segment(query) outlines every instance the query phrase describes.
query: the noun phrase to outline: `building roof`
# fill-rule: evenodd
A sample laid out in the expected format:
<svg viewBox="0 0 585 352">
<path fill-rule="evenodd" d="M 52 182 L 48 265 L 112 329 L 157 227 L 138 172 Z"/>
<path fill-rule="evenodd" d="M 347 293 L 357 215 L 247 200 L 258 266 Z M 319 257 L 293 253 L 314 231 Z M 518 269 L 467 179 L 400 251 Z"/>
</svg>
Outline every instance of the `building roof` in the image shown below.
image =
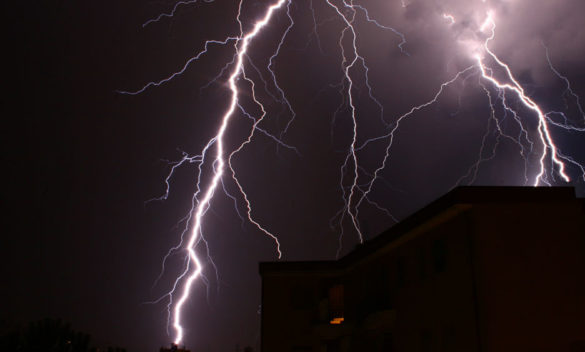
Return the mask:
<svg viewBox="0 0 585 352">
<path fill-rule="evenodd" d="M 528 187 L 506 186 L 462 186 L 454 189 L 416 212 L 379 235 L 358 245 L 354 250 L 338 260 L 332 261 L 260 262 L 259 271 L 261 275 L 273 273 L 289 273 L 310 271 L 316 273 L 325 271 L 330 272 L 344 269 L 351 264 L 371 254 L 388 243 L 392 242 L 422 224 L 448 211 L 466 209 L 474 205 L 491 203 L 508 204 L 513 203 L 558 202 L 577 201 L 574 188 L 570 187 Z"/>
</svg>

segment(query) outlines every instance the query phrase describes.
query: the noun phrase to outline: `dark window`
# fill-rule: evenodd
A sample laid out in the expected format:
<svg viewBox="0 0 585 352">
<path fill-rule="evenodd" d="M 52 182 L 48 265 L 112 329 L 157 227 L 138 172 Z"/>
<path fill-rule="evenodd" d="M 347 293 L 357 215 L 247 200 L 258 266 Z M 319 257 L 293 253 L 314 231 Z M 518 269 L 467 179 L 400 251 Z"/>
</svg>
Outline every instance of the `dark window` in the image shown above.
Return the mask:
<svg viewBox="0 0 585 352">
<path fill-rule="evenodd" d="M 329 306 L 329 311 L 330 319 L 340 318 L 344 318 L 344 286 L 340 283 L 329 288 L 328 296 Z"/>
<path fill-rule="evenodd" d="M 574 340 L 570 345 L 570 352 L 585 352 L 585 340 Z"/>
<path fill-rule="evenodd" d="M 360 300 L 357 306 L 356 316 L 358 320 L 364 319 L 371 313 L 384 310 L 391 309 L 392 305 L 391 282 L 391 278 L 388 266 L 384 263 L 379 263 L 363 275 L 361 279 L 363 283 Z"/>
<path fill-rule="evenodd" d="M 293 352 L 308 352 L 312 351 L 312 348 L 309 346 L 293 346 L 292 349 Z"/>
<path fill-rule="evenodd" d="M 423 352 L 429 352 L 431 351 L 432 343 L 432 337 L 431 332 L 427 330 L 423 330 L 421 333 L 421 347 L 420 351 Z"/>
<path fill-rule="evenodd" d="M 367 274 L 367 286 L 366 290 L 368 298 L 371 300 L 373 305 L 376 310 L 380 310 L 388 308 L 390 301 L 390 276 L 388 268 L 384 265 L 381 265 L 376 268 Z"/>
<path fill-rule="evenodd" d="M 400 288 L 404 287 L 406 283 L 406 259 L 403 257 L 399 257 L 396 263 L 396 285 L 399 289 Z"/>
<path fill-rule="evenodd" d="M 434 272 L 436 273 L 440 273 L 445 271 L 447 264 L 447 245 L 445 239 L 438 239 L 433 242 L 432 247 L 432 253 Z"/>
<path fill-rule="evenodd" d="M 441 343 L 442 347 L 442 351 L 445 352 L 453 351 L 455 347 L 455 331 L 453 327 L 448 327 L 444 329 Z"/>
<path fill-rule="evenodd" d="M 329 352 L 339 352 L 341 351 L 340 344 L 339 340 L 332 340 L 326 342 L 326 351 Z"/>
<path fill-rule="evenodd" d="M 303 310 L 312 308 L 314 304 L 314 299 L 312 290 L 310 288 L 302 286 L 294 286 L 291 291 L 291 305 L 293 309 L 298 310 Z"/>
<path fill-rule="evenodd" d="M 426 270 L 427 262 L 426 251 L 426 247 L 419 247 L 417 254 L 418 270 L 419 278 L 422 280 L 426 278 Z"/>
<path fill-rule="evenodd" d="M 386 333 L 383 335 L 382 346 L 382 351 L 387 352 L 394 352 L 393 337 L 391 333 Z"/>
</svg>

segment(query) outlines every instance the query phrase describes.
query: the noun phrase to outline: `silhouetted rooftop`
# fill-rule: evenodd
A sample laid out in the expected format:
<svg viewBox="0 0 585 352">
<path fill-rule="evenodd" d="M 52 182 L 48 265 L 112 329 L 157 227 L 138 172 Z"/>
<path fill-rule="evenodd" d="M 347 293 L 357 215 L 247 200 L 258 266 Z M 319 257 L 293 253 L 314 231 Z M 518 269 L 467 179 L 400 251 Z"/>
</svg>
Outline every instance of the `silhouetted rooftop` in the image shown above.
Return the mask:
<svg viewBox="0 0 585 352">
<path fill-rule="evenodd" d="M 261 275 L 272 272 L 296 272 L 309 271 L 313 272 L 339 270 L 373 252 L 388 243 L 393 241 L 424 222 L 451 208 L 458 206 L 493 203 L 507 204 L 514 203 L 533 203 L 537 202 L 546 203 L 556 202 L 581 201 L 585 207 L 585 201 L 576 197 L 574 187 L 530 187 L 508 186 L 462 186 L 456 188 L 409 216 L 405 219 L 377 236 L 360 244 L 348 254 L 336 261 L 261 262 L 259 266 L 259 271 Z"/>
</svg>

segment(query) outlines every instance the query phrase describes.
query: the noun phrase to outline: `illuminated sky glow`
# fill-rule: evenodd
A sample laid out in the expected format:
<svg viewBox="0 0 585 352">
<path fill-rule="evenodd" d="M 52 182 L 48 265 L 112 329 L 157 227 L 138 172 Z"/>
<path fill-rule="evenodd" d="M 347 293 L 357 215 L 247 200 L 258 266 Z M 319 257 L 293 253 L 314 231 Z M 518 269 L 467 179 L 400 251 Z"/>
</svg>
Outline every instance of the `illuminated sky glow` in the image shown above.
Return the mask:
<svg viewBox="0 0 585 352">
<path fill-rule="evenodd" d="M 570 79 L 562 75 L 552 64 L 548 48 L 544 43 L 541 54 L 546 58 L 549 70 L 566 85 L 566 111 L 546 111 L 525 89 L 513 69 L 497 51 L 500 18 L 509 25 L 516 20 L 509 15 L 520 6 L 512 1 L 480 1 L 465 5 L 456 1 L 446 1 L 434 9 L 421 2 L 401 3 L 406 15 L 415 4 L 436 16 L 443 35 L 452 41 L 443 54 L 452 56 L 448 60 L 457 62 L 449 71 L 458 65 L 466 65 L 439 84 L 430 99 L 408 109 L 399 116 L 387 116 L 388 105 L 380 101 L 379 94 L 371 82 L 372 70 L 368 63 L 370 57 L 362 53 L 360 28 L 367 25 L 393 41 L 400 61 L 416 60 L 416 50 L 409 50 L 410 42 L 408 33 L 389 23 L 380 11 L 370 11 L 367 6 L 351 0 L 323 0 L 325 14 L 316 13 L 314 1 L 308 2 L 312 21 L 312 30 L 308 35 L 323 53 L 323 39 L 321 33 L 327 22 L 337 22 L 337 56 L 332 56 L 331 65 L 340 67 L 339 83 L 329 85 L 339 92 L 340 104 L 332 113 L 332 125 L 342 116 L 349 118 L 345 159 L 340 166 L 339 195 L 343 205 L 330 221 L 338 233 L 337 257 L 342 253 L 345 235 L 356 234 L 358 243 L 365 240 L 361 227 L 360 210 L 365 207 L 376 209 L 394 222 L 398 219 L 388 207 L 372 197 L 394 155 L 393 147 L 402 124 L 443 101 L 452 99 L 443 96 L 455 90 L 459 106 L 464 95 L 461 90 L 473 85 L 482 91 L 486 99 L 488 126 L 482 138 L 476 159 L 468 163 L 468 170 L 455 179 L 453 185 L 476 184 L 482 167 L 499 156 L 498 146 L 505 140 L 514 145 L 522 165 L 522 179 L 505 183 L 539 186 L 570 183 L 572 179 L 585 180 L 583 160 L 559 149 L 556 142 L 562 135 L 551 133 L 551 128 L 582 133 L 585 119 L 578 96 L 571 88 Z M 194 282 L 204 270 L 196 251 L 202 223 L 220 183 L 225 182 L 226 160 L 239 196 L 231 195 L 223 185 L 223 192 L 236 203 L 236 212 L 241 218 L 238 203 L 244 202 L 247 220 L 276 243 L 277 259 L 283 256 L 278 236 L 252 217 L 254 207 L 232 164 L 232 159 L 258 139 L 255 132 L 261 132 L 286 149 L 298 151 L 287 139 L 287 134 L 298 118 L 296 104 L 287 97 L 287 88 L 273 68 L 282 60 L 282 50 L 297 21 L 292 13 L 299 5 L 290 0 L 274 0 L 264 5 L 266 12 L 250 24 L 242 20 L 245 1 L 240 3 L 235 19 L 240 29 L 240 35 L 227 34 L 224 38 L 206 40 L 203 49 L 190 59 L 177 71 L 164 78 L 150 82 L 135 91 L 121 91 L 122 94 L 136 95 L 165 84 L 181 75 L 211 50 L 210 45 L 233 46 L 234 53 L 211 83 L 221 83 L 228 71 L 227 83 L 232 95 L 217 131 L 197 156 L 184 155 L 182 160 L 174 164 L 166 181 L 166 193 L 161 198 L 167 199 L 173 173 L 185 160 L 198 162 L 197 188 L 180 243 L 166 255 L 183 248 L 189 254 L 183 270 L 168 293 L 169 317 L 176 332 L 175 343 L 183 343 L 182 315 Z M 253 121 L 249 134 L 226 155 L 224 138 L 232 117 L 239 113 Z M 272 22 L 286 21 L 286 26 L 277 31 L 278 45 L 264 58 L 254 54 L 254 41 L 261 41 L 274 30 Z M 377 114 L 361 112 L 365 87 L 367 104 L 378 110 L 384 128 L 373 134 L 365 135 L 360 127 Z M 288 118 L 280 131 L 270 132 L 261 128 L 265 119 L 276 118 L 266 109 L 265 104 L 278 104 L 282 106 L 276 117 L 285 114 Z M 374 168 L 361 162 L 362 155 L 374 146 L 384 152 Z M 180 6 L 187 6 L 193 2 L 176 3 L 171 12 L 162 14 L 144 23 L 144 27 L 174 17 Z M 212 163 L 210 182 L 203 182 L 202 164 Z M 569 116 L 569 105 L 576 106 L 581 116 Z M 209 149 L 216 149 L 216 156 L 207 162 Z M 268 63 L 263 66 L 254 63 L 255 58 Z M 390 58 L 385 64 L 391 67 L 395 63 Z M 251 102 L 242 103 L 244 93 Z M 188 241 L 182 240 L 188 232 Z M 212 228 L 206 236 L 212 236 Z"/>
<path fill-rule="evenodd" d="M 148 350 L 179 340 L 193 350 L 223 351 L 258 343 L 260 300 L 257 261 L 333 259 L 342 256 L 457 185 L 570 185 L 585 197 L 585 114 L 582 101 L 585 95 L 585 4 L 580 0 L 262 0 L 200 0 L 147 2 L 130 0 L 122 2 L 11 3 L 16 20 L 9 35 L 22 45 L 9 52 L 18 54 L 7 72 L 16 100 L 11 98 L 6 152 L 8 218 L 13 241 L 2 247 L 9 305 L 6 315 L 9 323 L 24 324 L 39 317 L 62 317 L 106 344 L 112 342 L 132 350 Z"/>
</svg>

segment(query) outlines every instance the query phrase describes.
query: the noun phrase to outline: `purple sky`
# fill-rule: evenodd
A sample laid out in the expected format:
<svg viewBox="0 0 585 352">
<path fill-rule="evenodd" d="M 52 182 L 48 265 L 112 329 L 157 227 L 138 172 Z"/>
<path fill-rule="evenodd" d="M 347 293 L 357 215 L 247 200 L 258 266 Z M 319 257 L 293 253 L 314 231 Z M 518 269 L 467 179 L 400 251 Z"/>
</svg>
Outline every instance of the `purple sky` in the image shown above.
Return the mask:
<svg viewBox="0 0 585 352">
<path fill-rule="evenodd" d="M 232 47 L 216 47 L 175 80 L 137 96 L 119 95 L 116 90 L 131 90 L 175 72 L 211 38 L 219 39 L 238 34 L 236 1 L 220 0 L 180 6 L 175 17 L 141 27 L 144 22 L 174 7 L 171 1 L 40 2 L 11 5 L 9 27 L 10 63 L 5 72 L 11 92 L 5 105 L 4 185 L 9 211 L 4 213 L 6 226 L 2 247 L 3 306 L 0 312 L 2 330 L 43 317 L 62 317 L 77 329 L 91 333 L 95 343 L 121 345 L 132 351 L 154 351 L 172 340 L 166 333 L 166 303 L 144 304 L 165 295 L 184 262 L 180 254 L 170 257 L 166 270 L 155 286 L 164 254 L 178 241 L 195 185 L 196 164 L 179 169 L 172 181 L 168 201 L 144 203 L 164 193 L 169 161 L 180 160 L 182 152 L 197 155 L 215 132 L 229 94 L 224 85 L 227 75 L 202 90 L 232 58 Z M 358 143 L 387 132 L 400 115 L 432 98 L 442 83 L 473 63 L 469 48 L 486 36 L 478 30 L 490 9 L 498 26 L 490 48 L 510 66 L 526 93 L 546 111 L 564 111 L 571 126 L 584 129 L 585 122 L 572 95 L 565 93 L 566 85 L 548 66 L 545 46 L 555 69 L 570 80 L 574 92 L 585 100 L 585 3 L 579 0 L 433 1 L 355 1 L 366 6 L 373 19 L 404 34 L 406 55 L 399 50 L 400 36 L 366 22 L 361 11 L 356 18 L 359 48 L 368 66 L 373 95 L 384 107 L 383 113 L 368 95 L 363 68 L 353 71 L 358 121 Z M 234 160 L 234 168 L 253 205 L 256 220 L 280 237 L 284 260 L 335 259 L 341 227 L 344 231 L 341 254 L 348 253 L 359 241 L 348 220 L 329 222 L 343 206 L 340 190 L 340 169 L 351 141 L 351 119 L 346 107 L 334 115 L 344 98 L 339 91 L 342 78 L 339 37 L 344 24 L 324 0 L 313 0 L 318 37 L 314 33 L 309 1 L 294 1 L 290 11 L 295 21 L 273 68 L 297 116 L 282 140 L 298 149 L 298 155 L 260 134 Z M 538 143 L 525 164 L 516 143 L 498 136 L 477 71 L 454 83 L 434 104 L 406 119 L 397 130 L 389 161 L 371 192 L 371 199 L 400 220 L 453 187 L 477 160 L 484 140 L 484 156 L 495 155 L 480 165 L 473 185 L 522 185 L 526 174 L 531 181 L 536 176 Z M 197 283 L 186 309 L 186 345 L 196 351 L 228 351 L 239 345 L 254 345 L 258 342 L 260 290 L 257 262 L 277 259 L 273 242 L 247 222 L 240 222 L 231 199 L 218 191 L 202 225 L 220 278 L 206 265 L 209 287 Z M 250 50 L 250 59 L 268 79 L 267 63 L 289 22 L 282 10 Z M 260 127 L 279 136 L 291 115 L 268 95 L 278 93 L 270 82 L 257 90 L 269 113 Z M 563 154 L 585 164 L 585 133 L 551 128 L 552 135 Z M 394 220 L 369 203 L 360 208 L 359 222 L 367 240 L 393 224 Z M 379 141 L 359 152 L 362 182 L 379 165 L 388 141 Z M 250 130 L 249 120 L 239 113 L 227 133 L 227 148 L 235 148 Z M 245 30 L 263 12 L 269 1 L 244 1 L 242 18 Z M 506 100 L 522 114 L 520 118 L 531 137 L 536 136 L 536 119 L 510 93 Z M 495 113 L 505 133 L 518 134 L 518 124 L 499 107 Z M 581 196 L 585 189 L 580 169 L 571 165 L 567 171 Z M 244 211 L 243 200 L 228 177 L 225 188 L 237 198 L 237 209 Z M 247 92 L 241 98 L 250 113 L 258 113 Z M 248 61 L 246 71 L 260 83 L 260 77 Z M 352 170 L 346 171 L 344 184 L 347 188 Z M 455 16 L 452 26 L 443 14 Z M 553 185 L 567 185 L 556 176 Z M 470 184 L 472 177 L 464 177 L 461 184 Z"/>
</svg>

